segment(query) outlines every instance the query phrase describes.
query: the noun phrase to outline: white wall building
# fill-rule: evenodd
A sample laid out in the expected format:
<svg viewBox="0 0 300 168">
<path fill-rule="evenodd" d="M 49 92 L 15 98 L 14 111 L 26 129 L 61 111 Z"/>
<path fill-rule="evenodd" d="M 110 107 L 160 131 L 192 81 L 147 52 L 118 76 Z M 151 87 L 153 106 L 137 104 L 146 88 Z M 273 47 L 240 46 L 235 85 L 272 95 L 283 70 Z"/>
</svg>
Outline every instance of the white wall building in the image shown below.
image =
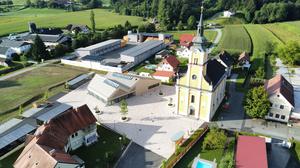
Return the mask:
<svg viewBox="0 0 300 168">
<path fill-rule="evenodd" d="M 192 51 L 189 49 L 185 47 L 181 47 L 181 48 L 176 49 L 176 55 L 183 58 L 188 58 L 192 56 Z"/>
</svg>

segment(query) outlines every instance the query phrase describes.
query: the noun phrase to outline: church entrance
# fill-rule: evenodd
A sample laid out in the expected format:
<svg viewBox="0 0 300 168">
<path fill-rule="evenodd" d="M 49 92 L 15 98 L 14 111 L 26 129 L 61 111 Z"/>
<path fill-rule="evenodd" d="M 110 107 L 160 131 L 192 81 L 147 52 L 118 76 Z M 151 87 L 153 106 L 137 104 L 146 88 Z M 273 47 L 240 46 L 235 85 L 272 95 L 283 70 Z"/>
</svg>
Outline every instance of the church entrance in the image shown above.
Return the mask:
<svg viewBox="0 0 300 168">
<path fill-rule="evenodd" d="M 194 116 L 195 114 L 195 108 L 192 106 L 190 106 L 189 113 L 190 116 Z"/>
</svg>

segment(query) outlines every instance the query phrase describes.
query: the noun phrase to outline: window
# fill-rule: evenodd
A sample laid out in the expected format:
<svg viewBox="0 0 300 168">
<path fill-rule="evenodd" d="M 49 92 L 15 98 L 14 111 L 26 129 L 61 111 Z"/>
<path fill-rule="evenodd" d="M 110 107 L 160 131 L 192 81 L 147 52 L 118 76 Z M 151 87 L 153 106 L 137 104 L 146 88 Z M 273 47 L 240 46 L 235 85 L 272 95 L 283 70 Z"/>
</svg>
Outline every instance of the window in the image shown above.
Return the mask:
<svg viewBox="0 0 300 168">
<path fill-rule="evenodd" d="M 269 113 L 269 116 L 272 117 L 273 117 L 273 113 Z"/>
<path fill-rule="evenodd" d="M 276 113 L 275 118 L 279 118 L 279 116 L 281 115 L 277 114 Z"/>
<path fill-rule="evenodd" d="M 280 109 L 284 109 L 284 105 L 280 105 Z"/>
<path fill-rule="evenodd" d="M 75 136 L 78 136 L 78 133 L 76 131 Z"/>
<path fill-rule="evenodd" d="M 73 133 L 71 137 L 74 138 L 74 134 Z"/>
<path fill-rule="evenodd" d="M 191 103 L 194 103 L 195 99 L 195 96 L 193 94 L 191 97 Z"/>
<path fill-rule="evenodd" d="M 270 103 L 271 108 L 273 105 L 273 103 Z"/>
<path fill-rule="evenodd" d="M 281 115 L 281 119 L 284 120 L 285 120 L 285 115 Z"/>
<path fill-rule="evenodd" d="M 198 58 L 194 58 L 194 64 L 198 64 Z"/>
<path fill-rule="evenodd" d="M 197 79 L 197 76 L 196 75 L 192 75 L 192 79 L 195 80 Z"/>
</svg>

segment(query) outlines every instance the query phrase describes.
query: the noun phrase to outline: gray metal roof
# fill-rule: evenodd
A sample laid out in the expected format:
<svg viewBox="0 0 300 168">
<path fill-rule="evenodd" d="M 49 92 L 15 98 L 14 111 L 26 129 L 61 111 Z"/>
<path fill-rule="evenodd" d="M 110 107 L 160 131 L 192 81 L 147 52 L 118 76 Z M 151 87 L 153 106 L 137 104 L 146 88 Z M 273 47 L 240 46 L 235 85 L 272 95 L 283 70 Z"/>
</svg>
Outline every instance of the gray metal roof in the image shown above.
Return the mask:
<svg viewBox="0 0 300 168">
<path fill-rule="evenodd" d="M 0 54 L 1 54 L 5 55 L 7 51 L 9 48 L 8 47 L 4 47 L 0 46 Z"/>
<path fill-rule="evenodd" d="M 163 44 L 163 41 L 154 40 L 150 40 L 150 41 L 143 42 L 143 43 L 137 46 L 127 50 L 121 53 L 121 55 L 129 56 L 132 57 L 136 57 L 158 46 Z"/>
<path fill-rule="evenodd" d="M 0 125 L 0 134 L 1 134 L 13 127 L 17 125 L 21 122 L 23 121 L 21 119 L 13 118 L 8 121 Z"/>
<path fill-rule="evenodd" d="M 73 107 L 71 106 L 66 104 L 62 104 L 57 107 L 48 111 L 41 115 L 37 117 L 37 119 L 44 122 L 48 121 L 53 118 L 66 111 L 71 108 Z"/>
<path fill-rule="evenodd" d="M 84 74 L 83 74 L 67 82 L 67 85 L 71 85 L 71 86 L 78 83 L 79 82 L 88 78 L 94 74 L 94 72 L 90 72 L 92 73 Z"/>
<path fill-rule="evenodd" d="M 8 40 L 4 40 L 0 41 L 0 46 L 5 47 L 20 47 L 24 45 L 29 44 L 27 43 L 22 41 Z"/>
<path fill-rule="evenodd" d="M 45 108 L 42 108 L 44 107 L 40 108 L 32 108 L 22 113 L 22 116 L 27 118 L 32 116 L 36 114 Z"/>
<path fill-rule="evenodd" d="M 121 40 L 119 39 L 113 39 L 109 40 L 99 43 L 83 48 L 78 49 L 80 50 L 91 50 L 100 48 L 106 46 L 116 43 L 121 43 Z"/>
<path fill-rule="evenodd" d="M 24 124 L 17 128 L 4 135 L 1 135 L 0 140 L 0 149 L 4 148 L 5 147 L 13 142 L 26 135 L 32 131 L 36 129 L 36 127 L 29 124 Z"/>
</svg>

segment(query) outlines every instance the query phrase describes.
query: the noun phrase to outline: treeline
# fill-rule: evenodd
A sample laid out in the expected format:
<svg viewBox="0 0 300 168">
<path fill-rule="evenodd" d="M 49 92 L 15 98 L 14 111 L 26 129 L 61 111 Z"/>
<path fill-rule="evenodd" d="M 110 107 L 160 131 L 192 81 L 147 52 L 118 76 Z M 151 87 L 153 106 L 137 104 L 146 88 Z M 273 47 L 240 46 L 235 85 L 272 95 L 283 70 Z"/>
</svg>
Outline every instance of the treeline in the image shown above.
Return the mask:
<svg viewBox="0 0 300 168">
<path fill-rule="evenodd" d="M 293 20 L 300 19 L 300 0 L 203 0 L 205 11 L 204 17 L 207 18 L 212 16 L 217 13 L 225 10 L 229 10 L 240 13 L 242 14 L 247 22 L 258 23 L 264 23 L 282 21 Z M 111 0 L 111 4 L 115 12 L 125 15 L 132 15 L 139 16 L 147 18 L 157 18 L 160 24 L 163 29 L 173 29 L 179 25 L 177 24 L 187 24 L 188 17 L 193 16 L 199 19 L 199 15 L 201 7 L 201 1 L 197 0 Z"/>
<path fill-rule="evenodd" d="M 0 5 L 13 5 L 13 1 L 12 0 L 9 0 L 5 1 L 0 1 Z"/>
<path fill-rule="evenodd" d="M 63 9 L 71 11 L 75 11 L 80 10 L 97 8 L 102 7 L 102 1 L 100 0 L 80 0 L 79 2 L 64 0 L 27 0 L 25 4 L 25 7 L 42 8 L 56 8 Z"/>
</svg>

